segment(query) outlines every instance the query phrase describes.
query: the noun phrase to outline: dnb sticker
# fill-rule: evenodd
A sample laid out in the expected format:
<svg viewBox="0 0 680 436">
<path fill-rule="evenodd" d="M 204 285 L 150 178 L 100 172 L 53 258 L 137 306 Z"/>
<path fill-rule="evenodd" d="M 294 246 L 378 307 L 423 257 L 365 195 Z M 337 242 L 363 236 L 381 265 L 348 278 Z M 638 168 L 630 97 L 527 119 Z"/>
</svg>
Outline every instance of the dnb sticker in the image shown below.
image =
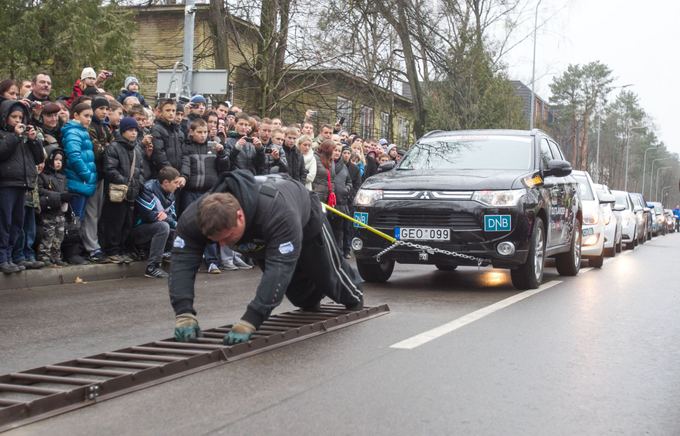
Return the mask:
<svg viewBox="0 0 680 436">
<path fill-rule="evenodd" d="M 511 215 L 484 215 L 484 232 L 505 232 L 511 230 Z"/>
<path fill-rule="evenodd" d="M 362 223 L 367 225 L 368 223 L 368 213 L 366 212 L 354 212 L 354 219 L 361 222 Z M 363 227 L 356 223 L 353 223 L 353 227 L 356 228 L 360 228 Z"/>
</svg>

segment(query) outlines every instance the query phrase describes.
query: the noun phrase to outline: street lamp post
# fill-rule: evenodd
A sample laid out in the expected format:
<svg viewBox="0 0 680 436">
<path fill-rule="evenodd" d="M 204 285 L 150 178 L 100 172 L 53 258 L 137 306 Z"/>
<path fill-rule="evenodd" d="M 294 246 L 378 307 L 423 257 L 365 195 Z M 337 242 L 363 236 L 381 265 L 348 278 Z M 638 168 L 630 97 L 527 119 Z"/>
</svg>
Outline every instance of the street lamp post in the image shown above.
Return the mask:
<svg viewBox="0 0 680 436">
<path fill-rule="evenodd" d="M 629 150 L 630 134 L 635 130 L 639 130 L 647 128 L 643 126 L 631 126 L 627 128 L 626 137 L 626 144 L 625 167 L 624 191 L 628 191 L 627 186 L 628 181 L 629 159 Z"/>
<path fill-rule="evenodd" d="M 668 159 L 673 159 L 673 157 L 668 157 L 664 158 L 653 159 L 651 166 L 650 181 L 650 198 L 652 195 L 653 186 L 654 166 L 655 162 L 659 161 L 670 160 Z M 642 194 L 643 194 L 644 197 L 644 191 Z"/>
<path fill-rule="evenodd" d="M 661 201 L 663 205 L 665 197 L 669 195 L 669 191 L 665 192 L 663 191 L 670 190 L 671 187 L 672 189 L 672 185 L 668 185 L 668 186 L 663 187 L 661 191 Z M 665 208 L 665 205 L 664 206 Z"/>
<path fill-rule="evenodd" d="M 538 0 L 536 5 L 535 16 L 534 30 L 533 35 L 533 53 L 532 68 L 531 91 L 531 96 L 530 119 L 530 130 L 534 129 L 535 93 L 535 76 L 536 54 L 537 30 L 537 25 L 538 11 L 540 4 L 542 0 Z"/>
<path fill-rule="evenodd" d="M 659 180 L 659 176 L 663 170 L 674 168 L 671 166 L 667 166 L 665 167 L 661 167 L 657 169 L 656 181 L 655 188 L 655 193 L 654 197 L 655 201 L 658 201 L 658 194 Z"/>
<path fill-rule="evenodd" d="M 645 188 L 646 168 L 647 152 L 651 150 L 651 149 L 655 149 L 658 147 L 655 145 L 649 147 L 645 150 L 643 162 L 643 167 L 642 188 L 642 193 L 644 197 L 645 192 Z M 651 193 L 650 191 L 650 195 L 651 197 Z"/>
</svg>

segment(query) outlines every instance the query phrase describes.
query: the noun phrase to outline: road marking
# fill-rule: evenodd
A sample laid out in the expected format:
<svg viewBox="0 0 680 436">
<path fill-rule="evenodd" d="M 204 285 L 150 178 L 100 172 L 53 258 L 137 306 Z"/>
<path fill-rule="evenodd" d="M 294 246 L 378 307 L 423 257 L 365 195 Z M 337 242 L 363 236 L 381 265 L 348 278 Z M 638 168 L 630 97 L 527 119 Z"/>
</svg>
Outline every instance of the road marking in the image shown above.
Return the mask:
<svg viewBox="0 0 680 436">
<path fill-rule="evenodd" d="M 592 267 L 589 267 L 585 268 L 581 268 L 580 271 L 581 274 L 586 273 L 592 270 L 594 268 Z"/>
<path fill-rule="evenodd" d="M 518 302 L 550 288 L 563 282 L 557 280 L 553 280 L 542 285 L 537 289 L 525 291 L 470 313 L 440 326 L 391 345 L 390 348 L 401 349 L 413 349 L 424 344 L 456 330 L 462 327 Z"/>
</svg>

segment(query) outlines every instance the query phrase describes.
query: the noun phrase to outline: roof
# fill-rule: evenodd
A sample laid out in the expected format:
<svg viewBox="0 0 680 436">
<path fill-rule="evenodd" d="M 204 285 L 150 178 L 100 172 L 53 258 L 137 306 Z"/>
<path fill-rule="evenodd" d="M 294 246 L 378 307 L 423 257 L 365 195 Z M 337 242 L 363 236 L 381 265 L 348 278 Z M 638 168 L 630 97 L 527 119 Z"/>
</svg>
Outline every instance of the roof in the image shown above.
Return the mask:
<svg viewBox="0 0 680 436">
<path fill-rule="evenodd" d="M 533 136 L 537 133 L 542 133 L 548 136 L 547 134 L 539 129 L 527 130 L 499 129 L 481 129 L 477 130 L 470 130 L 448 131 L 441 130 L 439 131 L 432 131 L 425 134 L 423 138 L 454 136 L 479 135 L 494 136 Z"/>
</svg>

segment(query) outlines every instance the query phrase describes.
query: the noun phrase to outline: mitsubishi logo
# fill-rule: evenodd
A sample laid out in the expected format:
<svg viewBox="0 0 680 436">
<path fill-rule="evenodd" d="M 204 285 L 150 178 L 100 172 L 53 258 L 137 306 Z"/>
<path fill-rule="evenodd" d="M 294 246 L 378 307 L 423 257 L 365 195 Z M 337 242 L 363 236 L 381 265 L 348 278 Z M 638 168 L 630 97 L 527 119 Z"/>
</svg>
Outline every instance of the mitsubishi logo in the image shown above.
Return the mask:
<svg viewBox="0 0 680 436">
<path fill-rule="evenodd" d="M 420 199 L 426 200 L 430 200 L 431 199 L 429 191 L 423 191 L 421 195 L 420 194 Z"/>
</svg>

